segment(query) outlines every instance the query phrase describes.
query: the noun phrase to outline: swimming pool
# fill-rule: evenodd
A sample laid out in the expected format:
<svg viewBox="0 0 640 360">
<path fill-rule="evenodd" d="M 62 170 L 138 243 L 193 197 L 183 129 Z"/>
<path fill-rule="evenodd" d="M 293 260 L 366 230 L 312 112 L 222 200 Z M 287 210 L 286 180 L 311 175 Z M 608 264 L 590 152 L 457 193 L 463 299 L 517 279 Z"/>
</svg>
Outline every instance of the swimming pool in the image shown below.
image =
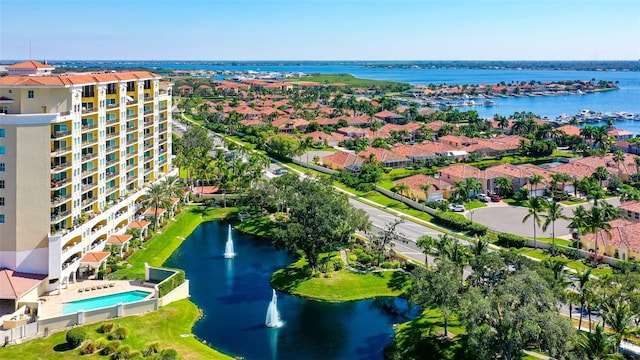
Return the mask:
<svg viewBox="0 0 640 360">
<path fill-rule="evenodd" d="M 103 296 L 64 303 L 62 310 L 63 314 L 67 314 L 74 313 L 80 310 L 91 310 L 115 305 L 119 303 L 126 303 L 138 301 L 143 299 L 152 293 L 139 290 L 131 291 Z"/>
</svg>

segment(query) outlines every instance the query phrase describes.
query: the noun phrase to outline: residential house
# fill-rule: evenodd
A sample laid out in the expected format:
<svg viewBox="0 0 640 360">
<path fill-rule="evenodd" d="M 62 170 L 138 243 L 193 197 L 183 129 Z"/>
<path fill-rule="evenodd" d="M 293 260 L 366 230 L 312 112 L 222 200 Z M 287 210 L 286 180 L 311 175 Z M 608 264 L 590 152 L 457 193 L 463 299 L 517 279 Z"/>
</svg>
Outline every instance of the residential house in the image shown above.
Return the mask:
<svg viewBox="0 0 640 360">
<path fill-rule="evenodd" d="M 583 249 L 591 252 L 595 252 L 596 244 L 596 234 L 598 245 L 598 254 L 607 256 L 625 261 L 640 259 L 640 222 L 625 220 L 627 219 L 616 219 L 610 222 L 611 228 L 610 232 L 611 238 L 597 234 L 590 233 L 582 235 L 580 242 Z"/>
<path fill-rule="evenodd" d="M 474 178 L 481 183 L 483 193 L 487 190 L 485 181 L 483 181 L 485 176 L 484 171 L 472 166 L 461 164 L 457 164 L 441 169 L 438 173 L 438 178 L 447 182 L 454 183 L 457 181 L 463 181 L 467 178 Z"/>
<path fill-rule="evenodd" d="M 622 141 L 627 140 L 633 138 L 633 133 L 629 131 L 621 129 L 615 129 L 607 132 L 608 135 L 613 137 L 618 141 Z"/>
<path fill-rule="evenodd" d="M 352 153 L 340 151 L 333 154 L 326 156 L 321 159 L 323 166 L 333 170 L 341 170 L 353 165 L 361 165 L 364 159 Z"/>
<path fill-rule="evenodd" d="M 425 192 L 422 187 L 424 184 L 429 184 L 430 186 L 427 192 L 428 196 L 428 201 L 435 201 L 441 199 L 445 199 L 449 197 L 453 187 L 452 183 L 441 179 L 437 179 L 423 174 L 416 175 L 404 178 L 394 181 L 395 186 L 401 183 L 406 184 L 410 189 L 413 196 L 416 200 L 423 201 L 425 200 Z"/>
<path fill-rule="evenodd" d="M 392 112 L 387 110 L 385 110 L 375 114 L 374 117 L 382 121 L 389 123 L 399 123 L 397 124 L 403 123 L 406 121 L 405 117 Z"/>
<path fill-rule="evenodd" d="M 407 158 L 394 153 L 386 149 L 369 147 L 369 148 L 359 153 L 358 152 L 358 156 L 364 159 L 369 157 L 372 153 L 375 156 L 377 161 L 381 163 L 383 167 L 398 168 L 402 168 L 410 165 L 413 162 Z"/>
<path fill-rule="evenodd" d="M 456 149 L 453 146 L 439 142 L 428 141 L 420 144 L 403 144 L 394 146 L 391 151 L 401 156 L 406 157 L 414 161 L 420 160 L 433 159 L 442 156 L 442 154 Z"/>
<path fill-rule="evenodd" d="M 314 144 L 318 145 L 331 146 L 331 147 L 336 146 L 346 138 L 342 135 L 338 133 L 327 134 L 321 131 L 315 131 L 310 133 L 303 135 L 303 138 L 310 137 L 314 140 Z"/>
</svg>

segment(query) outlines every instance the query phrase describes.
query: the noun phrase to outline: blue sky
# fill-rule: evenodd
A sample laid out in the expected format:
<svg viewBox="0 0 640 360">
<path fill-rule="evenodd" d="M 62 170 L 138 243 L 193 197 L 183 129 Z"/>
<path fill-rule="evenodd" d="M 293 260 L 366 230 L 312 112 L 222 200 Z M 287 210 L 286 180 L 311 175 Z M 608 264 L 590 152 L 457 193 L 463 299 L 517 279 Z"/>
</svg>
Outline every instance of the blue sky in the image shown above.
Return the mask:
<svg viewBox="0 0 640 360">
<path fill-rule="evenodd" d="M 31 42 L 31 58 L 38 59 L 215 60 L 619 60 L 640 60 L 640 0 L 293 0 L 0 0 L 0 60 L 29 58 L 29 46 Z"/>
</svg>

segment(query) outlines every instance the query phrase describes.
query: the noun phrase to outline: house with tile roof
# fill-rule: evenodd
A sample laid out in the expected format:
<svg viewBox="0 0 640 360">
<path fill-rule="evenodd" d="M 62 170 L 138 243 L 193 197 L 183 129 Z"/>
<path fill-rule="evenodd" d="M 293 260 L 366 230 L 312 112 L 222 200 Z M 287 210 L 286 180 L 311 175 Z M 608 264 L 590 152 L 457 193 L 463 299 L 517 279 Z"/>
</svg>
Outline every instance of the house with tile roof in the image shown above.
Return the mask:
<svg viewBox="0 0 640 360">
<path fill-rule="evenodd" d="M 618 141 L 622 141 L 627 140 L 633 138 L 633 133 L 629 131 L 622 129 L 615 129 L 607 132 L 608 135 L 613 137 Z"/>
<path fill-rule="evenodd" d="M 384 110 L 375 114 L 374 113 L 374 117 L 382 121 L 389 123 L 395 123 L 400 124 L 405 122 L 406 120 L 404 116 L 395 113 L 387 110 Z"/>
<path fill-rule="evenodd" d="M 454 190 L 452 183 L 423 174 L 419 174 L 397 180 L 393 183 L 396 185 L 403 183 L 407 185 L 411 191 L 412 197 L 420 201 L 425 201 L 425 192 L 422 187 L 424 184 L 429 184 L 430 186 L 427 192 L 428 196 L 428 201 L 435 201 L 441 199 L 445 199 L 449 197 L 452 190 Z"/>
<path fill-rule="evenodd" d="M 18 76 L 51 75 L 55 67 L 50 65 L 31 60 L 26 61 L 4 67 L 8 72 L 10 76 Z"/>
<path fill-rule="evenodd" d="M 340 151 L 333 154 L 326 156 L 321 159 L 322 164 L 326 167 L 333 170 L 341 170 L 354 165 L 361 165 L 363 161 L 362 158 L 352 153 Z"/>
<path fill-rule="evenodd" d="M 566 125 L 556 128 L 556 130 L 561 132 L 566 135 L 571 136 L 580 136 L 580 128 L 577 127 L 572 125 Z"/>
<path fill-rule="evenodd" d="M 428 141 L 418 144 L 404 144 L 396 145 L 391 148 L 391 151 L 401 156 L 406 157 L 414 161 L 432 159 L 438 158 L 449 151 L 457 150 L 455 147 L 439 142 Z"/>
<path fill-rule="evenodd" d="M 625 261 L 640 259 L 640 222 L 635 222 L 624 219 L 616 219 L 610 222 L 611 228 L 610 232 L 611 238 L 597 234 L 597 251 L 599 255 L 604 255 Z M 591 252 L 595 252 L 596 246 L 596 234 L 588 233 L 581 236 L 580 240 L 581 248 Z"/>
<path fill-rule="evenodd" d="M 484 171 L 472 166 L 461 164 L 456 164 L 440 169 L 438 173 L 438 178 L 445 181 L 449 182 L 453 184 L 457 181 L 463 181 L 467 178 L 474 178 L 481 183 L 484 193 L 487 189 L 486 186 L 485 175 Z"/>
<path fill-rule="evenodd" d="M 320 131 L 315 131 L 304 135 L 303 134 L 303 138 L 310 137 L 314 140 L 314 144 L 318 145 L 331 146 L 331 147 L 336 146 L 342 141 L 346 139 L 346 137 L 338 133 L 327 134 L 327 133 Z"/>
<path fill-rule="evenodd" d="M 370 155 L 374 155 L 377 161 L 381 163 L 383 167 L 398 168 L 402 168 L 410 165 L 413 162 L 407 158 L 394 153 L 388 150 L 379 148 L 370 147 L 356 154 L 360 157 L 364 159 L 370 157 Z"/>
</svg>

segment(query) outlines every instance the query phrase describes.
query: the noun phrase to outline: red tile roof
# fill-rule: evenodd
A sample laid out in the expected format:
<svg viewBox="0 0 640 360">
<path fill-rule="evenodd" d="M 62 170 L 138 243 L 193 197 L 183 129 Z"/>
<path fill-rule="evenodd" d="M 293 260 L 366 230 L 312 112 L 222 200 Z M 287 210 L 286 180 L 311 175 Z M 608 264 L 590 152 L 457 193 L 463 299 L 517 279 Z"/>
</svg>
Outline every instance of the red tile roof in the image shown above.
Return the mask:
<svg viewBox="0 0 640 360">
<path fill-rule="evenodd" d="M 35 61 L 31 60 L 27 61 L 26 61 L 11 65 L 7 66 L 6 65 L 6 69 L 25 69 L 29 68 L 42 69 L 54 69 L 55 67 Z"/>
<path fill-rule="evenodd" d="M 108 252 L 88 252 L 81 258 L 80 262 L 89 263 L 98 263 L 106 259 L 112 253 Z"/>
<path fill-rule="evenodd" d="M 7 76 L 0 78 L 0 85 L 33 87 L 42 86 L 52 86 L 67 87 L 73 85 L 91 84 L 141 79 L 160 79 L 160 76 L 149 72 L 139 71 L 134 72 L 130 72 L 103 74 L 77 75 L 43 76 Z"/>
<path fill-rule="evenodd" d="M 323 164 L 327 165 L 332 164 L 338 167 L 344 168 L 344 167 L 356 164 L 360 164 L 364 161 L 362 158 L 354 154 L 340 151 L 330 155 L 323 157 L 322 160 Z"/>
<path fill-rule="evenodd" d="M 108 244 L 114 244 L 121 245 L 125 244 L 132 239 L 133 236 L 129 234 L 125 234 L 123 235 L 112 235 L 108 238 L 107 243 Z"/>
<path fill-rule="evenodd" d="M 0 272 L 0 299 L 18 299 L 23 295 L 41 283 L 48 276 L 47 275 L 18 272 L 8 269 L 2 269 Z"/>
<path fill-rule="evenodd" d="M 577 127 L 572 125 L 563 125 L 565 126 L 558 127 L 556 130 L 560 131 L 570 136 L 580 136 L 580 128 Z"/>
<path fill-rule="evenodd" d="M 143 229 L 150 225 L 150 221 L 142 220 L 140 221 L 132 221 L 128 224 L 127 229 Z"/>
</svg>

